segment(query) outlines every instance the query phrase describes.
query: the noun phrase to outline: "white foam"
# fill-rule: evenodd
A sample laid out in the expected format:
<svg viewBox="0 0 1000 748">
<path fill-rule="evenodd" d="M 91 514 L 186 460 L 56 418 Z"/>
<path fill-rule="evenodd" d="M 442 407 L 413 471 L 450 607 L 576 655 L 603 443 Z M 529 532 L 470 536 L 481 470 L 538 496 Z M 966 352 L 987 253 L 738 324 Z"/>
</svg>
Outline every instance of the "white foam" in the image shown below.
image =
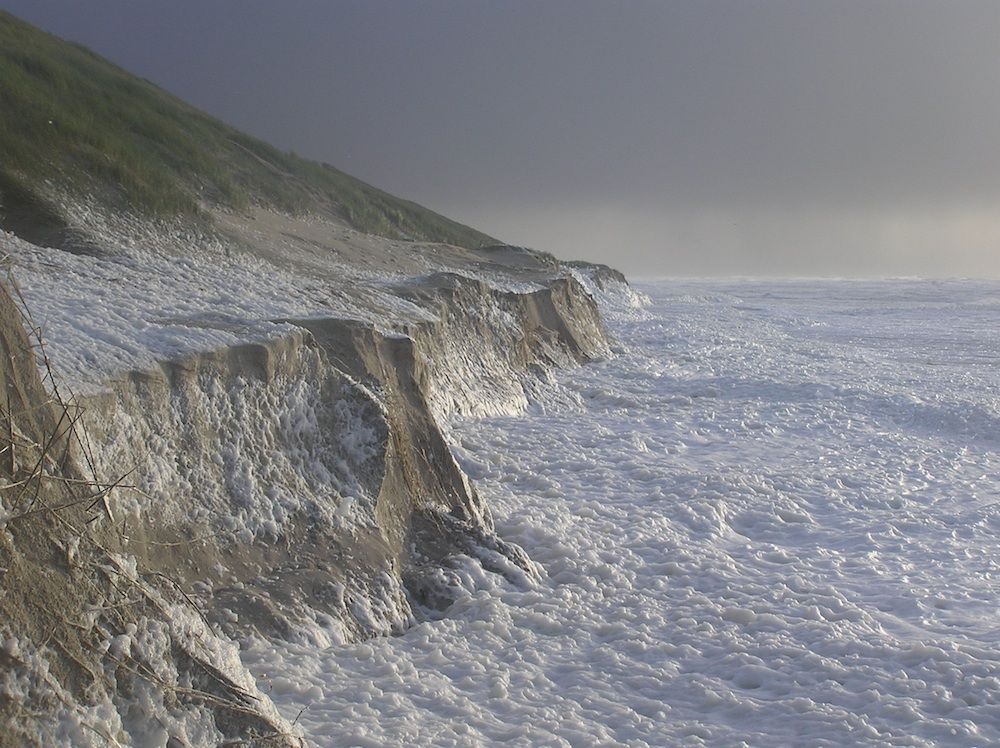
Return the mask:
<svg viewBox="0 0 1000 748">
<path fill-rule="evenodd" d="M 293 325 L 272 321 L 289 318 L 332 317 L 361 320 L 388 327 L 400 319 L 425 319 L 427 314 L 391 291 L 392 276 L 379 276 L 330 260 L 321 272 L 281 266 L 245 253 L 227 254 L 222 247 L 193 238 L 189 253 L 181 255 L 179 248 L 137 244 L 121 247 L 105 257 L 92 257 L 34 245 L 0 231 L 0 255 L 10 259 L 17 280 L 62 381 L 80 392 L 100 391 L 107 380 L 131 370 L 153 370 L 160 361 L 253 341 L 262 341 L 291 334 Z"/>
<path fill-rule="evenodd" d="M 535 585 L 514 586 L 496 575 L 480 575 L 442 619 L 418 624 L 402 636 L 328 648 L 254 641 L 241 653 L 287 718 L 292 719 L 319 745 L 681 745 L 982 745 L 1000 742 L 1000 654 L 996 651 L 1000 515 L 997 440 L 1000 430 L 1000 348 L 992 306 L 1000 285 L 970 283 L 662 283 L 645 287 L 652 306 L 622 305 L 610 313 L 621 345 L 618 357 L 558 375 L 562 394 L 520 416 L 452 422 L 457 454 L 492 507 L 501 535 L 521 545 L 545 571 Z"/>
</svg>

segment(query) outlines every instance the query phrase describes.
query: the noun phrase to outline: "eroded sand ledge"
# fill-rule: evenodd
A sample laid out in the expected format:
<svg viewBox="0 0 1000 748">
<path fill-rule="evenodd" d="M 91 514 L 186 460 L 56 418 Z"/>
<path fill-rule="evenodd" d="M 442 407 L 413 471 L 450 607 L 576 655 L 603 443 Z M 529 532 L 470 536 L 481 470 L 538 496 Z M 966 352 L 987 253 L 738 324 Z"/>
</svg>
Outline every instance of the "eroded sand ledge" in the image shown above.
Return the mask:
<svg viewBox="0 0 1000 748">
<path fill-rule="evenodd" d="M 30 444 L 2 480 L 39 483 L 36 507 L 73 505 L 28 515 L 5 494 L 4 564 L 10 580 L 25 580 L 0 602 L 6 621 L 8 697 L 0 708 L 12 720 L 29 704 L 46 703 L 48 710 L 18 727 L 14 741 L 59 739 L 98 744 L 172 736 L 195 744 L 256 737 L 294 743 L 295 729 L 281 719 L 240 663 L 232 642 L 247 633 L 327 644 L 402 631 L 415 620 L 449 604 L 462 590 L 452 560 L 469 557 L 521 584 L 531 584 L 538 570 L 520 549 L 495 536 L 490 510 L 454 460 L 441 425 L 449 414 L 517 413 L 553 367 L 577 364 L 609 353 L 595 300 L 585 286 L 626 293 L 623 277 L 602 266 L 560 264 L 548 256 L 509 247 L 475 250 L 392 242 L 327 225 L 259 213 L 251 222 L 232 219 L 222 248 L 180 246 L 169 238 L 112 243 L 103 257 L 70 256 L 7 237 L 5 242 L 30 307 L 44 318 L 57 371 L 61 358 L 86 392 L 79 428 L 62 434 L 68 421 L 57 403 L 43 406 L 44 420 L 16 415 L 46 402 L 15 305 L 4 295 L 1 310 L 9 354 L 2 363 L 9 386 L 24 392 L 9 429 L 45 451 L 46 479 L 31 478 Z M 118 310 L 144 291 L 153 299 L 221 296 L 236 276 L 263 299 L 250 309 L 221 302 L 198 317 L 136 307 L 101 326 L 74 315 L 74 291 L 86 288 Z M 168 329 L 212 330 L 223 344 L 162 359 L 130 326 L 156 324 Z M 141 365 L 129 370 L 87 369 L 78 349 L 88 338 Z M 286 286 L 309 288 L 309 303 L 273 294 L 275 277 Z M 204 268 L 223 263 L 220 253 L 234 266 L 213 281 Z M 161 274 L 170 267 L 194 271 L 170 285 Z M 118 281 L 116 267 L 152 274 Z M 31 585 L 41 585 L 43 601 L 28 599 Z M 118 479 L 132 487 L 103 490 Z M 324 314 L 322 298 L 336 299 Z M 101 493 L 100 502 L 76 500 Z"/>
</svg>

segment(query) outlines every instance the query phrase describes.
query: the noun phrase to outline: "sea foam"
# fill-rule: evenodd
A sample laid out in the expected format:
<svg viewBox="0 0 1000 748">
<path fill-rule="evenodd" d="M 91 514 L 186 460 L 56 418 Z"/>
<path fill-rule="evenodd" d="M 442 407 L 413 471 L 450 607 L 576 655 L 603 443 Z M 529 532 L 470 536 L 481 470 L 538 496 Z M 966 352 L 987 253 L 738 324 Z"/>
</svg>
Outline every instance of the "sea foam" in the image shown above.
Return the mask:
<svg viewBox="0 0 1000 748">
<path fill-rule="evenodd" d="M 455 453 L 493 509 L 500 535 L 521 545 L 541 568 L 535 585 L 514 584 L 469 563 L 467 592 L 440 618 L 429 617 L 400 636 L 327 648 L 251 640 L 241 654 L 282 711 L 320 745 L 786 745 L 982 745 L 1000 742 L 1000 655 L 996 650 L 1000 515 L 997 441 L 1000 430 L 1000 349 L 993 303 L 1000 286 L 986 283 L 663 282 L 640 287 L 652 301 L 607 308 L 619 352 L 606 361 L 557 374 L 558 381 L 521 415 L 452 421 Z"/>
</svg>

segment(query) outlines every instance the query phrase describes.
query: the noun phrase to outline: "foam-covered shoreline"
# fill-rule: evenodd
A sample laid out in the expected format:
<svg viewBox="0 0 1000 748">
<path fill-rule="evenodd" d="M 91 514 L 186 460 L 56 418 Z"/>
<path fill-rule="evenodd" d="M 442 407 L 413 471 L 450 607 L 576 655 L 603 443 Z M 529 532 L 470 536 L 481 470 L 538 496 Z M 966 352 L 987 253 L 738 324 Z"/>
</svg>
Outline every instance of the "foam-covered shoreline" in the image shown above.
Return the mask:
<svg viewBox="0 0 1000 748">
<path fill-rule="evenodd" d="M 534 587 L 521 587 L 466 563 L 469 589 L 443 619 L 414 626 L 402 636 L 324 649 L 257 641 L 242 653 L 290 719 L 308 702 L 299 722 L 316 743 L 397 746 L 553 745 L 704 746 L 810 745 L 983 746 L 1000 741 L 1000 658 L 996 650 L 998 484 L 997 426 L 1000 421 L 1000 345 L 994 332 L 1000 285 L 996 282 L 672 281 L 641 286 L 653 303 L 606 314 L 620 355 L 556 375 L 554 386 L 522 415 L 452 420 L 456 457 L 490 503 L 500 535 L 521 545 L 546 574 Z"/>
</svg>

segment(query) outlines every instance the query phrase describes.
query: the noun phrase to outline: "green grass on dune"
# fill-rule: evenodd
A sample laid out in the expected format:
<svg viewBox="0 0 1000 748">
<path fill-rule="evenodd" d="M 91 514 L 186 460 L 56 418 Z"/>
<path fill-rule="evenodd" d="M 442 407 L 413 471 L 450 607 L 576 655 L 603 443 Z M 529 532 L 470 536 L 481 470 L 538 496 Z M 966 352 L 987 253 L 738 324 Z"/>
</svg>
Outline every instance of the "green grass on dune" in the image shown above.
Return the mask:
<svg viewBox="0 0 1000 748">
<path fill-rule="evenodd" d="M 202 218 L 201 202 L 239 209 L 258 204 L 294 213 L 335 214 L 362 231 L 398 238 L 443 242 L 472 247 L 495 243 L 493 239 L 409 201 L 399 199 L 331 167 L 285 153 L 208 116 L 148 82 L 130 74 L 79 45 L 65 42 L 0 11 L 0 183 L 17 184 L 20 190 L 37 192 L 37 186 L 49 180 L 72 192 L 85 192 L 103 205 L 154 217 Z"/>
</svg>

